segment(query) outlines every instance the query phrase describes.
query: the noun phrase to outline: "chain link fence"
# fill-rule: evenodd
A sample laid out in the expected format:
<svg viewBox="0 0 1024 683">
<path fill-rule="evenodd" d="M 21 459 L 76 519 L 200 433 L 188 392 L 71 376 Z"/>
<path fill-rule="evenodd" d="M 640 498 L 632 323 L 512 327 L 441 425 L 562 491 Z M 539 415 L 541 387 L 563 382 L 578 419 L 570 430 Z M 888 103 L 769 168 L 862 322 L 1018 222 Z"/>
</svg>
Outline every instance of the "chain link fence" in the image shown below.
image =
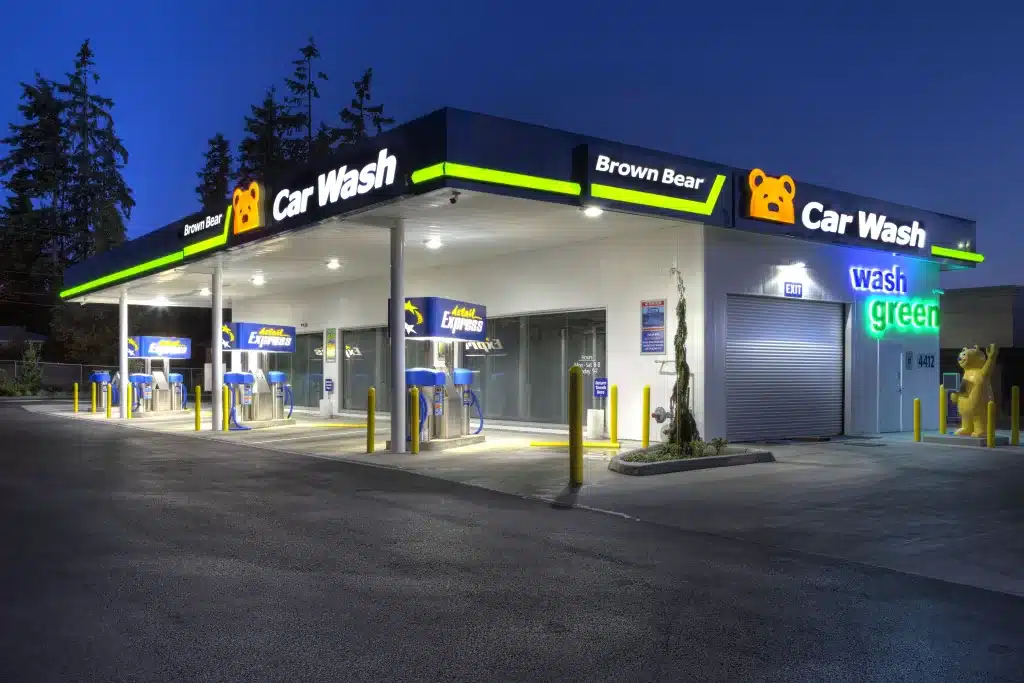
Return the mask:
<svg viewBox="0 0 1024 683">
<path fill-rule="evenodd" d="M 80 390 L 84 390 L 92 373 L 96 371 L 106 371 L 113 375 L 118 371 L 117 367 L 107 366 L 40 362 L 43 391 L 71 393 L 75 382 L 79 384 Z M 171 372 L 183 375 L 184 383 L 190 391 L 197 386 L 203 387 L 203 368 L 181 368 L 171 366 Z M 26 364 L 21 361 L 0 361 L 0 381 L 15 382 L 19 379 L 21 371 Z M 144 368 L 142 360 L 129 360 L 129 373 L 142 372 Z"/>
</svg>

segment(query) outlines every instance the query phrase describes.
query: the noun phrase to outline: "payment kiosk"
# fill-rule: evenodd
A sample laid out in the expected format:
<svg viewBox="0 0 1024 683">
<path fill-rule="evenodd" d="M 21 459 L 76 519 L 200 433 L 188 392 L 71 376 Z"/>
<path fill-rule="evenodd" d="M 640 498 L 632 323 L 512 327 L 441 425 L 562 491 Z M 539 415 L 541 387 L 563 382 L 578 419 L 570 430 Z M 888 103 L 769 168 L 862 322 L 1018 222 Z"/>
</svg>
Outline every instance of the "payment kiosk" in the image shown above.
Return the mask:
<svg viewBox="0 0 1024 683">
<path fill-rule="evenodd" d="M 226 325 L 222 333 L 222 348 L 231 352 L 231 371 L 225 373 L 225 384 L 230 387 L 231 415 L 229 427 L 236 430 L 293 424 L 294 397 L 285 372 L 269 369 L 271 354 L 293 353 L 295 349 L 295 331 L 293 327 L 255 323 L 238 322 Z"/>
<path fill-rule="evenodd" d="M 133 401 L 140 402 L 141 410 L 133 406 L 133 416 L 146 416 L 182 414 L 187 408 L 188 389 L 184 384 L 183 374 L 170 372 L 170 363 L 171 359 L 186 360 L 191 359 L 191 340 L 187 338 L 142 336 L 129 338 L 129 357 L 142 359 L 144 363 L 144 372 L 128 376 L 133 385 Z M 138 377 L 139 387 L 135 387 L 136 382 L 132 378 Z M 158 369 L 154 369 L 154 360 L 158 362 Z M 143 394 L 138 394 L 138 389 L 142 389 Z"/>
<path fill-rule="evenodd" d="M 420 447 L 424 450 L 439 450 L 467 445 L 484 441 L 482 408 L 473 387 L 473 372 L 462 365 L 464 343 L 486 341 L 486 308 L 479 305 L 436 297 L 408 298 L 404 305 L 406 313 L 406 341 L 425 344 L 427 365 L 406 369 L 406 387 L 418 387 L 420 396 L 420 423 L 417 427 L 420 431 Z"/>
<path fill-rule="evenodd" d="M 97 409 L 101 412 L 105 411 L 107 405 L 107 401 L 111 399 L 111 376 L 109 372 L 105 371 L 93 371 L 89 377 L 89 381 L 97 386 Z"/>
</svg>

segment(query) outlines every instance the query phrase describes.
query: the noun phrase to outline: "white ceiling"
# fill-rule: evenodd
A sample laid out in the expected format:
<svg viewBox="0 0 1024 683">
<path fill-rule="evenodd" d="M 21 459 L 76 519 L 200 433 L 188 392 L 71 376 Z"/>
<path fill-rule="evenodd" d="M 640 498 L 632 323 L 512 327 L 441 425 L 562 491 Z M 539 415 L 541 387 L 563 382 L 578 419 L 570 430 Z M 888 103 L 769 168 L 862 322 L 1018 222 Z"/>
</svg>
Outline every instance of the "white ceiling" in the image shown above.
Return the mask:
<svg viewBox="0 0 1024 683">
<path fill-rule="evenodd" d="M 577 207 L 461 190 L 456 205 L 449 202 L 452 190 L 443 190 L 385 205 L 346 220 L 329 219 L 319 225 L 251 244 L 223 254 L 225 306 L 244 299 L 320 287 L 332 283 L 388 275 L 390 264 L 389 226 L 397 217 L 406 219 L 406 272 L 469 261 L 479 261 L 518 251 L 534 250 L 607 237 L 625 231 L 642 231 L 665 227 L 662 219 L 610 212 L 588 219 Z M 149 303 L 161 296 L 168 300 L 167 305 L 209 307 L 211 297 L 199 294 L 202 288 L 210 286 L 214 257 L 128 283 L 129 302 Z M 113 286 L 105 292 L 85 295 L 73 300 L 100 303 L 117 303 L 119 287 Z M 439 236 L 444 244 L 439 250 L 428 250 L 423 243 L 433 235 Z M 257 287 L 250 282 L 253 275 L 258 273 L 264 276 L 265 284 Z M 330 258 L 338 259 L 342 267 L 334 271 L 325 267 Z"/>
</svg>

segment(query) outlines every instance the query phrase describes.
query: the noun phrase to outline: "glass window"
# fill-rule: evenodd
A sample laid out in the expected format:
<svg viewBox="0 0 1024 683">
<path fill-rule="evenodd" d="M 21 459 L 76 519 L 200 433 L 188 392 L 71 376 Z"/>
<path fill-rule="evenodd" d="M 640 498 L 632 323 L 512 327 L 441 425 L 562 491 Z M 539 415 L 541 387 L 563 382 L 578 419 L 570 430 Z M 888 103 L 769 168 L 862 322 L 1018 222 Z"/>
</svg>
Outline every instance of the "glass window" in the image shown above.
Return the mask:
<svg viewBox="0 0 1024 683">
<path fill-rule="evenodd" d="M 382 390 L 380 370 L 382 350 L 379 342 L 381 327 L 358 330 L 342 330 L 341 337 L 344 351 L 340 354 L 342 359 L 341 380 L 343 384 L 342 399 L 342 408 L 349 410 L 366 410 L 368 390 L 372 387 L 376 388 L 377 394 L 376 398 L 378 409 L 386 409 L 388 401 L 387 393 Z"/>
<path fill-rule="evenodd" d="M 463 366 L 474 372 L 474 390 L 480 401 L 485 417 L 510 420 L 523 419 L 524 406 L 521 405 L 520 340 L 521 317 L 491 319 L 487 321 L 489 338 L 486 342 L 477 344 L 466 344 L 463 349 Z"/>
<path fill-rule="evenodd" d="M 323 367 L 322 348 L 322 333 L 306 333 L 296 335 L 296 350 L 294 354 L 280 353 L 268 353 L 268 369 L 285 372 L 292 389 L 295 406 L 319 408 L 319 402 L 323 395 Z"/>
</svg>

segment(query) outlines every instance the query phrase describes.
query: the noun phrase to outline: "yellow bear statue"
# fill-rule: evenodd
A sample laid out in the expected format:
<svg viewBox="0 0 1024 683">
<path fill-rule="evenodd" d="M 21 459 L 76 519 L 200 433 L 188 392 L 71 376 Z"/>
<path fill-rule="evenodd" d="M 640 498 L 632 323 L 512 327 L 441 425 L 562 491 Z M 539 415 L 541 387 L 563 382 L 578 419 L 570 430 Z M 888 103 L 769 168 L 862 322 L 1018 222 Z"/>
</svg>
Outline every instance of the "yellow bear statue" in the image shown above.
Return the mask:
<svg viewBox="0 0 1024 683">
<path fill-rule="evenodd" d="M 995 344 L 991 344 L 985 352 L 977 346 L 962 349 L 957 361 L 964 371 L 959 392 L 951 393 L 951 399 L 956 403 L 961 419 L 961 428 L 954 434 L 981 437 L 986 434 L 986 415 L 988 402 L 994 399 L 990 376 L 997 356 L 998 350 Z"/>
</svg>

